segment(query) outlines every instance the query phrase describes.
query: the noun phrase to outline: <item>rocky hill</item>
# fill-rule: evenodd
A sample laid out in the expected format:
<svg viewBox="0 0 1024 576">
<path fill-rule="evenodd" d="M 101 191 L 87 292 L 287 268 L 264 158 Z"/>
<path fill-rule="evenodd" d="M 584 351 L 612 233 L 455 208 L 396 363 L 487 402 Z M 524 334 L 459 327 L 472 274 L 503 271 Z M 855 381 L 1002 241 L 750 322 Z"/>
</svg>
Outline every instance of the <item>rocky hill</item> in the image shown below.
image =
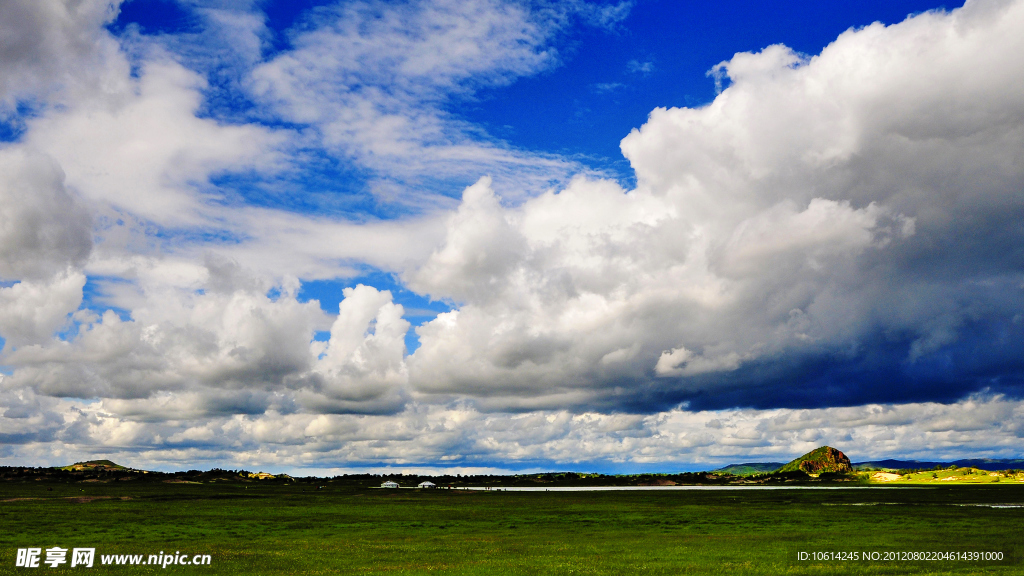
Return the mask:
<svg viewBox="0 0 1024 576">
<path fill-rule="evenodd" d="M 827 446 L 822 446 L 786 464 L 777 470 L 777 472 L 787 472 L 802 471 L 808 474 L 815 475 L 823 473 L 848 473 L 852 472 L 851 462 L 847 456 L 837 449 Z"/>
</svg>

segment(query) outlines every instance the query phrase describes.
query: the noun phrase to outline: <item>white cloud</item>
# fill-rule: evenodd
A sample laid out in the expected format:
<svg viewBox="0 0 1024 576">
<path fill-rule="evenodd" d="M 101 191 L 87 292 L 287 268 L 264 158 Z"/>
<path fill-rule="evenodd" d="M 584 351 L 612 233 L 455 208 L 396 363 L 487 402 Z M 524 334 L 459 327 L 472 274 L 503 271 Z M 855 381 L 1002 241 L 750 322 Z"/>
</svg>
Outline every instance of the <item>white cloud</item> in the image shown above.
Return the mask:
<svg viewBox="0 0 1024 576">
<path fill-rule="evenodd" d="M 120 463 L 145 468 L 175 469 L 217 466 L 307 473 L 339 467 L 357 472 L 362 466 L 412 468 L 429 467 L 478 468 L 499 460 L 507 470 L 565 468 L 586 471 L 614 466 L 679 463 L 706 469 L 743 461 L 787 461 L 824 443 L 839 448 L 855 461 L 891 457 L 936 460 L 969 457 L 1016 457 L 1020 437 L 1021 402 L 997 396 L 972 397 L 953 404 L 921 403 L 801 410 L 734 410 L 694 412 L 676 409 L 653 415 L 609 414 L 554 410 L 511 415 L 483 413 L 461 404 L 433 405 L 412 404 L 396 415 L 281 414 L 273 411 L 261 414 L 212 415 L 181 410 L 189 395 L 154 397 L 151 408 L 139 414 L 126 409 L 126 401 L 112 400 L 89 404 L 36 396 L 28 392 L 1 392 L 9 414 L 0 414 L 0 435 L 7 443 L 0 460 L 22 464 L 65 464 L 89 454 L 105 455 Z M 150 418 L 157 409 L 167 410 L 165 419 Z"/>
<path fill-rule="evenodd" d="M 765 385 L 793 390 L 815 385 L 799 378 L 801 357 L 849 364 L 852 370 L 867 370 L 876 346 L 901 349 L 885 370 L 897 370 L 972 337 L 966 326 L 1006 322 L 1021 312 L 1019 257 L 1019 192 L 1024 186 L 1024 106 L 1016 95 L 1024 75 L 1023 3 L 972 3 L 955 13 L 926 13 L 889 28 L 878 24 L 845 33 L 819 55 L 804 60 L 781 45 L 739 55 L 715 68 L 733 81 L 708 107 L 653 110 L 647 123 L 622 140 L 622 150 L 637 172 L 638 189 L 626 193 L 607 183 L 578 181 L 561 194 L 545 194 L 513 208 L 502 207 L 483 181 L 467 189 L 444 244 L 410 280 L 412 288 L 460 303 L 460 308 L 417 329 L 422 345 L 409 360 L 412 384 L 423 393 L 477 396 L 490 408 L 620 404 L 627 398 L 657 409 L 689 397 L 751 387 L 724 402 L 766 402 Z M 1009 343 L 961 380 L 1000 374 L 1019 350 Z M 842 383 L 848 401 L 880 398 L 894 391 L 854 382 Z M 913 392 L 927 398 L 928 387 Z"/>
<path fill-rule="evenodd" d="M 68 322 L 70 314 L 77 310 L 82 300 L 82 292 L 86 279 L 84 275 L 70 270 L 57 275 L 48 282 L 25 280 L 7 288 L 0 288 L 0 336 L 6 339 L 5 350 L 27 343 L 44 341 Z"/>
<path fill-rule="evenodd" d="M 744 359 L 737 352 L 731 352 L 718 356 L 708 357 L 697 355 L 683 347 L 675 349 L 664 351 L 659 357 L 655 367 L 655 373 L 659 376 L 691 376 L 701 374 L 736 370 Z"/>
<path fill-rule="evenodd" d="M 627 70 L 632 73 L 638 73 L 646 76 L 647 75 L 654 71 L 655 67 L 654 63 L 649 61 L 641 62 L 635 59 L 629 61 L 627 64 Z"/>
<path fill-rule="evenodd" d="M 344 289 L 344 299 L 339 305 L 339 313 L 331 327 L 329 340 L 326 342 L 310 377 L 315 384 L 312 392 L 300 394 L 300 401 L 313 411 L 346 412 L 389 411 L 400 410 L 405 400 L 408 375 L 404 359 L 405 351 L 404 338 L 411 324 L 403 319 L 404 307 L 393 303 L 391 293 L 362 285 Z"/>
<path fill-rule="evenodd" d="M 416 287 L 425 292 L 462 301 L 471 300 L 476 301 L 500 297 L 511 269 L 526 251 L 525 239 L 515 231 L 491 189 L 491 179 L 486 177 L 464 191 L 461 207 L 448 223 L 448 236 L 442 249 L 435 252 L 416 275 Z"/>
<path fill-rule="evenodd" d="M 250 268 L 273 274 L 285 272 L 306 279 L 334 278 L 355 276 L 357 266 L 365 264 L 386 270 L 406 270 L 422 263 L 445 233 L 443 213 L 400 220 L 370 220 L 358 222 L 293 214 L 281 211 L 256 208 L 238 208 L 226 216 L 234 229 L 245 230 L 250 237 L 248 241 L 234 245 L 217 246 L 218 251 L 228 255 Z M 202 245 L 178 248 L 183 255 L 192 256 L 206 248 Z"/>
<path fill-rule="evenodd" d="M 91 201 L 111 206 L 163 226 L 215 226 L 220 210 L 207 202 L 218 198 L 209 191 L 209 178 L 220 173 L 256 169 L 273 171 L 279 160 L 273 149 L 282 139 L 265 128 L 251 125 L 240 126 L 220 124 L 214 120 L 196 117 L 206 80 L 167 58 L 157 57 L 145 63 L 139 79 L 128 82 L 123 89 L 93 99 L 78 101 L 74 107 L 55 111 L 31 122 L 27 139 L 30 144 L 51 154 L 60 162 L 67 174 L 68 183 Z"/>
<path fill-rule="evenodd" d="M 392 293 L 361 285 L 347 290 L 333 321 L 322 313 L 316 300 L 300 303 L 295 298 L 298 281 L 285 281 L 275 299 L 266 295 L 271 285 L 229 261 L 210 255 L 202 273 L 184 268 L 171 283 L 165 266 L 140 267 L 131 289 L 138 292 L 130 320 L 109 311 L 100 316 L 84 311 L 77 313 L 78 333 L 64 340 L 41 341 L 79 305 L 84 278 L 79 274 L 63 280 L 76 300 L 69 305 L 37 287 L 20 284 L 0 291 L 0 327 L 18 347 L 5 355 L 5 361 L 17 368 L 2 384 L 8 389 L 31 389 L 51 396 L 118 399 L 108 405 L 122 414 L 158 419 L 196 417 L 202 414 L 284 412 L 386 413 L 401 410 L 408 397 L 404 338 L 409 328 L 402 306 L 392 303 Z M 314 330 L 330 327 L 330 338 L 325 342 L 311 341 Z"/>
<path fill-rule="evenodd" d="M 532 75 L 558 64 L 558 53 L 551 44 L 552 36 L 567 23 L 568 15 L 576 13 L 600 26 L 618 20 L 630 9 L 628 3 L 599 9 L 582 2 L 533 11 L 524 5 L 493 0 L 459 1 L 417 1 L 394 4 L 354 2 L 313 12 L 308 27 L 292 37 L 293 48 L 252 71 L 251 92 L 288 121 L 313 126 L 327 150 L 383 177 L 374 186 L 400 186 L 402 194 L 377 197 L 419 210 L 449 205 L 437 183 L 475 179 L 482 173 L 492 174 L 510 197 L 539 191 L 583 168 L 560 158 L 511 149 L 446 110 L 451 102 L 471 97 L 479 88 L 506 85 L 519 77 Z"/>
<path fill-rule="evenodd" d="M 131 319 L 123 319 L 109 311 L 98 317 L 85 312 L 78 315 L 80 326 L 77 336 L 45 345 L 24 346 L 8 355 L 7 360 L 18 368 L 5 384 L 9 386 L 28 386 L 55 396 L 133 398 L 144 398 L 157 391 L 202 388 L 237 390 L 247 388 L 270 390 L 281 387 L 287 378 L 308 369 L 312 361 L 309 345 L 311 335 L 322 315 L 316 302 L 298 303 L 293 293 L 283 292 L 276 300 L 265 296 L 266 286 L 254 281 L 231 279 L 215 261 L 208 264 L 209 274 L 197 285 L 176 287 L 143 278 L 138 287 L 141 303 L 133 308 Z M 198 287 L 208 288 L 205 292 L 196 293 Z"/>
</svg>

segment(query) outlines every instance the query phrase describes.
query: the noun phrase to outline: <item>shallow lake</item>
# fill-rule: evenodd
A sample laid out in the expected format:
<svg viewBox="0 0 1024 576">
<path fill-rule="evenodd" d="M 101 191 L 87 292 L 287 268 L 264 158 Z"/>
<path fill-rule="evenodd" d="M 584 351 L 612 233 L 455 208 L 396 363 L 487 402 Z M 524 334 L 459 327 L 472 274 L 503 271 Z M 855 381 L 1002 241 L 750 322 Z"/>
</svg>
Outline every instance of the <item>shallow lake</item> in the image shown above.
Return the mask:
<svg viewBox="0 0 1024 576">
<path fill-rule="evenodd" d="M 914 488 L 914 486 L 782 486 L 715 486 L 693 485 L 683 485 L 681 486 L 603 486 L 581 487 L 504 487 L 500 486 L 488 487 L 459 487 L 453 489 L 466 490 L 514 491 L 537 492 L 541 491 L 564 492 L 589 491 L 644 491 L 657 490 L 661 491 L 684 490 L 840 490 L 890 488 Z"/>
</svg>

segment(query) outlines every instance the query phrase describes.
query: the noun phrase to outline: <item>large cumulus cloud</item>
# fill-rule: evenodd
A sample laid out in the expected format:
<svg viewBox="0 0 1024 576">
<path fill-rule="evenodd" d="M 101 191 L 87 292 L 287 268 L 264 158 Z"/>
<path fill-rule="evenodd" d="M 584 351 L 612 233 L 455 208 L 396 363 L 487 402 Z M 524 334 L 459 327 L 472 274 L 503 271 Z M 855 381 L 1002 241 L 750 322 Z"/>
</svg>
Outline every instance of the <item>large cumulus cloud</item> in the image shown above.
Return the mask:
<svg viewBox="0 0 1024 576">
<path fill-rule="evenodd" d="M 412 287 L 462 305 L 417 330 L 423 345 L 409 361 L 415 387 L 428 394 L 471 394 L 493 408 L 578 405 L 659 410 L 686 400 L 693 407 L 826 405 L 921 399 L 951 400 L 981 388 L 1017 390 L 1022 378 L 1024 229 L 1024 101 L 1019 96 L 1024 78 L 1024 3 L 976 2 L 952 13 L 929 12 L 888 27 L 878 24 L 846 32 L 814 58 L 798 55 L 782 45 L 737 55 L 712 70 L 728 86 L 704 108 L 655 109 L 645 125 L 622 140 L 622 150 L 637 172 L 638 188 L 627 193 L 606 182 L 580 180 L 559 194 L 548 193 L 514 208 L 503 207 L 483 181 L 466 191 L 459 213 L 451 219 L 447 241 L 410 280 Z"/>
<path fill-rule="evenodd" d="M 120 413 L 158 419 L 208 414 L 312 411 L 317 412 L 392 412 L 401 409 L 405 395 L 405 334 L 409 325 L 389 292 L 362 285 L 347 290 L 333 321 L 320 309 L 318 301 L 298 302 L 295 293 L 299 284 L 293 279 L 276 286 L 227 259 L 210 255 L 203 267 L 184 265 L 177 286 L 168 286 L 166 263 L 151 263 L 130 286 L 141 302 L 127 319 L 109 310 L 100 315 L 87 310 L 76 312 L 77 334 L 20 347 L 3 358 L 18 368 L 1 382 L 9 390 L 30 389 L 55 397 L 108 398 Z M 324 341 L 312 341 L 314 330 L 329 326 L 331 335 Z"/>
</svg>

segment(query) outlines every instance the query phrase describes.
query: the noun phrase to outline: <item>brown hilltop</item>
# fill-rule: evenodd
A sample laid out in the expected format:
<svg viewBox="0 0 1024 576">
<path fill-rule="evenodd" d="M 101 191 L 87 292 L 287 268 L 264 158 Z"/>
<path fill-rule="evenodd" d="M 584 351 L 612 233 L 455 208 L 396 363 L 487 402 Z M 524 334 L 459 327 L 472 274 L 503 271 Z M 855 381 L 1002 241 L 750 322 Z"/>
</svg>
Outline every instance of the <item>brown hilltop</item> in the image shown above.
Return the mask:
<svg viewBox="0 0 1024 576">
<path fill-rule="evenodd" d="M 109 460 L 94 460 L 90 461 L 80 462 L 61 468 L 64 470 L 77 471 L 107 471 L 128 470 L 123 466 L 119 465 Z"/>
</svg>

